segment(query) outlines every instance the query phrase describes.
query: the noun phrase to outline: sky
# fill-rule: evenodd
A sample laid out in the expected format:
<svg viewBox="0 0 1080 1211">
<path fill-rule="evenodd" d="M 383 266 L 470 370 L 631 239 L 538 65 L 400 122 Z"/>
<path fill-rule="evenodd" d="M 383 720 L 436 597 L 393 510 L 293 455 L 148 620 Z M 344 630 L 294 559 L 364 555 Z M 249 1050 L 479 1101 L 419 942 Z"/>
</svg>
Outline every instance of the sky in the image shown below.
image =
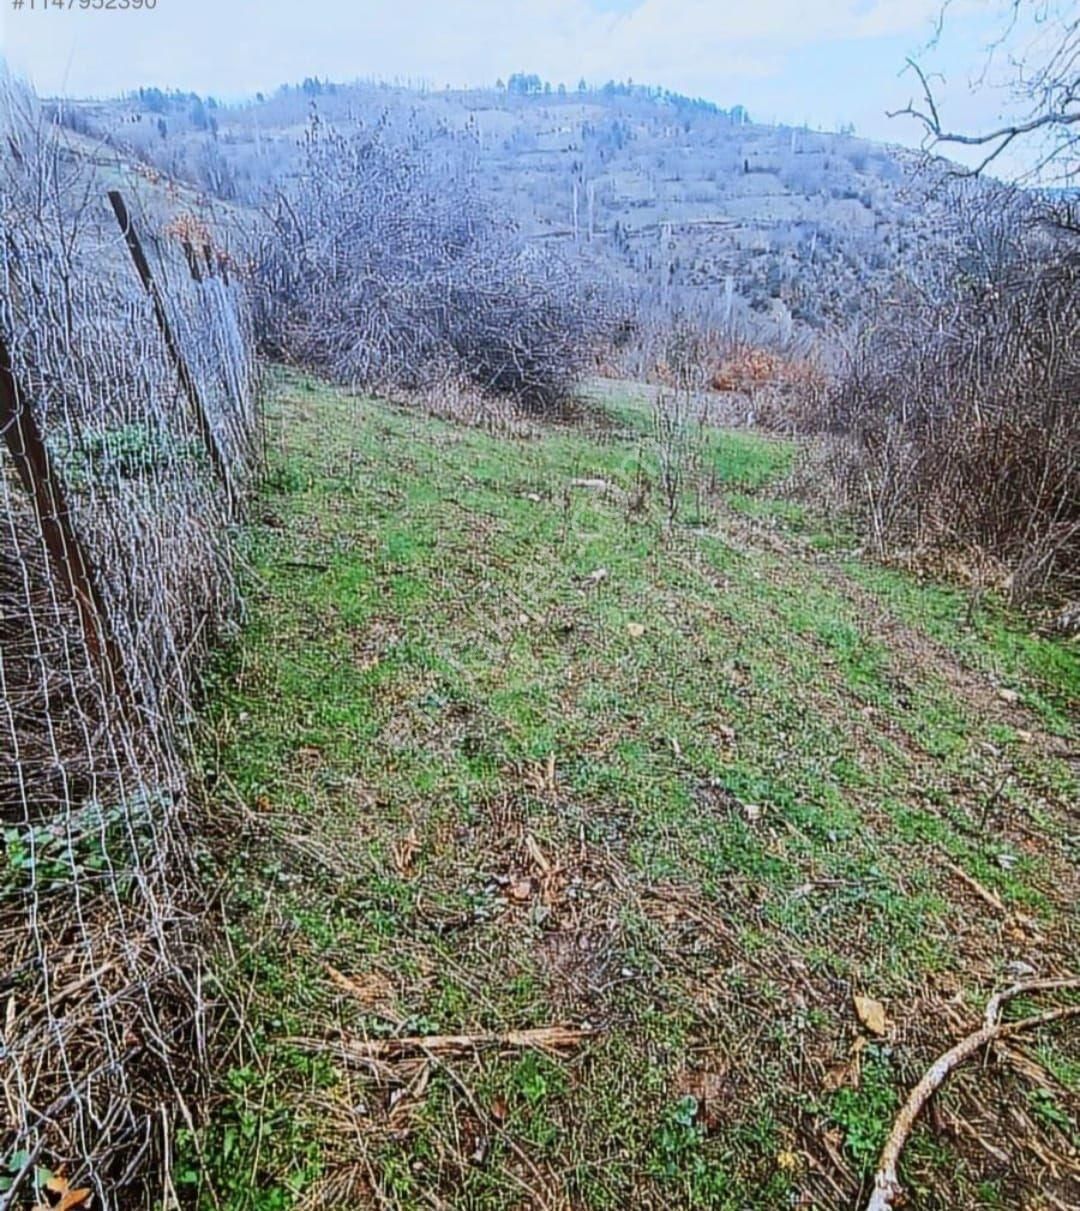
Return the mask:
<svg viewBox="0 0 1080 1211">
<path fill-rule="evenodd" d="M 310 76 L 345 81 L 360 78 L 424 82 L 433 87 L 487 85 L 516 71 L 536 73 L 555 84 L 630 79 L 749 109 L 752 118 L 833 129 L 850 122 L 865 137 L 916 145 L 921 131 L 912 119 L 885 116 L 918 96 L 917 81 L 904 68 L 906 56 L 915 55 L 934 73 L 944 119 L 959 130 L 984 129 L 1010 110 L 1005 89 L 971 86 L 984 72 L 988 46 L 1002 29 L 1004 0 L 948 0 L 943 34 L 932 47 L 943 0 L 599 0 L 321 0 L 144 0 L 153 10 L 81 9 L 81 4 L 124 4 L 133 0 L 0 0 L 0 56 L 47 95 L 104 96 L 145 85 L 181 88 L 232 100 Z"/>
</svg>

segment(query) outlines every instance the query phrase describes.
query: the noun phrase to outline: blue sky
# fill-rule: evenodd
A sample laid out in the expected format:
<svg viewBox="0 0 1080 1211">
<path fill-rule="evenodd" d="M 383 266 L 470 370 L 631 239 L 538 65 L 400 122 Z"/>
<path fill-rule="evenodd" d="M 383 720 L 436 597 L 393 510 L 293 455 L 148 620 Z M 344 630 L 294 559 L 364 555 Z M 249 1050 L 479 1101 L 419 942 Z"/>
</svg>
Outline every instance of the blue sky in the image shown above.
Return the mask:
<svg viewBox="0 0 1080 1211">
<path fill-rule="evenodd" d="M 927 48 L 943 0 L 566 0 L 397 0 L 393 3 L 340 0 L 156 0 L 154 11 L 78 11 L 43 6 L 46 0 L 23 0 L 23 10 L 14 12 L 12 0 L 0 0 L 0 49 L 13 70 L 29 77 L 43 94 L 102 95 L 145 84 L 179 87 L 226 97 L 242 96 L 309 75 L 345 80 L 360 77 L 425 81 L 436 87 L 489 83 L 516 70 L 536 72 L 556 83 L 628 78 L 747 107 L 754 117 L 831 128 L 848 121 L 867 137 L 914 144 L 920 133 L 912 120 L 885 118 L 885 110 L 905 105 L 916 87 L 910 75 L 901 75 L 906 56 Z M 945 35 L 924 60 L 944 77 L 939 84 L 947 120 L 965 129 L 994 122 L 1009 106 L 1001 88 L 970 89 L 986 61 L 986 47 L 1001 27 L 1002 0 L 950 0 Z"/>
</svg>

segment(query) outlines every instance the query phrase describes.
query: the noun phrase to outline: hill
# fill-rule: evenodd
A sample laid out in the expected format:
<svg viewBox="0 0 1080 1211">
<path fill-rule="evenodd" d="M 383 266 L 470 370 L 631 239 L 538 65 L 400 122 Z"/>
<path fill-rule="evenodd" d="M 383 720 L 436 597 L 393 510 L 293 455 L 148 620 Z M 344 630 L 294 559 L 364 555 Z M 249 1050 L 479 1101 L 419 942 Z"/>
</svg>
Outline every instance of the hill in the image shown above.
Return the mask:
<svg viewBox="0 0 1080 1211">
<path fill-rule="evenodd" d="M 297 165 L 299 149 L 313 126 L 375 130 L 423 148 L 424 158 L 466 175 L 532 239 L 547 241 L 633 298 L 639 310 L 681 311 L 773 340 L 844 325 L 860 314 L 869 286 L 884 288 L 911 260 L 951 240 L 954 209 L 943 169 L 926 167 L 912 152 L 839 133 L 757 123 L 737 104 L 730 109 L 654 89 L 612 84 L 601 90 L 560 91 L 518 76 L 502 89 L 439 92 L 373 84 L 336 85 L 312 80 L 238 106 L 150 88 L 116 101 L 68 105 L 68 120 L 219 198 L 256 205 Z"/>
</svg>

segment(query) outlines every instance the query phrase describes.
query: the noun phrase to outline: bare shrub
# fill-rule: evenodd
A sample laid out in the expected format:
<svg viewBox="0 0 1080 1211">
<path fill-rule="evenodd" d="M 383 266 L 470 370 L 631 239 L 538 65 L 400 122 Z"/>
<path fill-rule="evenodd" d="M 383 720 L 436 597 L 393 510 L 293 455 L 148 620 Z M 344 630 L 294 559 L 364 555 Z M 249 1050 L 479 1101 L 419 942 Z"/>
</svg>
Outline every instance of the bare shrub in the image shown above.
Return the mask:
<svg viewBox="0 0 1080 1211">
<path fill-rule="evenodd" d="M 877 320 L 848 347 L 836 380 L 809 421 L 840 436 L 846 455 L 839 464 L 848 500 L 862 508 L 878 553 L 895 554 L 904 548 L 971 553 L 981 564 L 997 566 L 1000 580 L 1017 600 L 1049 589 L 1075 593 L 1080 581 L 1080 409 L 1080 255 L 1074 241 L 1036 221 L 1027 203 L 1016 199 L 988 214 L 964 215 L 970 225 L 954 256 L 921 279 L 910 280 L 880 307 Z"/>
<path fill-rule="evenodd" d="M 653 434 L 659 469 L 659 482 L 665 503 L 669 524 L 677 520 L 683 493 L 688 482 L 697 482 L 706 410 L 703 394 L 708 385 L 710 337 L 688 324 L 680 323 L 669 332 L 664 354 L 664 385 L 656 392 L 652 408 Z"/>
<path fill-rule="evenodd" d="M 392 145 L 379 128 L 346 135 L 328 130 L 314 114 L 305 138 L 302 168 L 296 180 L 279 190 L 268 211 L 269 233 L 258 258 L 258 276 L 264 288 L 261 332 L 269 349 L 352 385 L 379 388 L 431 389 L 450 379 L 464 379 L 490 394 L 507 396 L 546 409 L 564 400 L 581 374 L 591 366 L 608 329 L 608 313 L 597 290 L 585 288 L 564 262 L 520 238 L 481 202 L 460 166 L 439 170 L 423 160 L 425 147 Z"/>
</svg>

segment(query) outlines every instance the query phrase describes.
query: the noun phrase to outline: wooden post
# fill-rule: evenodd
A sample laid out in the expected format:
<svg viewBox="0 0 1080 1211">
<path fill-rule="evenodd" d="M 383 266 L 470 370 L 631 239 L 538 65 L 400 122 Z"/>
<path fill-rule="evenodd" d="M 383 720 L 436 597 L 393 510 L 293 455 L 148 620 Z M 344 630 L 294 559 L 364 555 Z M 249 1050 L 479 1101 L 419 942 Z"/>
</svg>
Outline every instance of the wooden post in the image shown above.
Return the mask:
<svg viewBox="0 0 1080 1211">
<path fill-rule="evenodd" d="M 234 505 L 234 492 L 227 462 L 211 423 L 198 388 L 177 341 L 169 320 L 162 295 L 154 279 L 142 245 L 126 207 L 122 194 L 117 190 L 111 190 L 108 195 L 119 225 L 124 235 L 133 261 L 145 288 L 151 299 L 156 319 L 183 388 L 193 408 L 201 437 L 215 471 L 225 487 L 230 513 Z"/>
<path fill-rule="evenodd" d="M 112 634 L 106 605 L 93 576 L 92 564 L 73 527 L 61 480 L 54 470 L 50 453 L 26 399 L 19 391 L 8 350 L 0 335 L 0 432 L 14 461 L 20 481 L 33 503 L 37 523 L 54 571 L 76 606 L 88 653 L 106 686 L 114 690 L 125 704 L 131 704 L 130 688 L 120 650 Z"/>
</svg>

